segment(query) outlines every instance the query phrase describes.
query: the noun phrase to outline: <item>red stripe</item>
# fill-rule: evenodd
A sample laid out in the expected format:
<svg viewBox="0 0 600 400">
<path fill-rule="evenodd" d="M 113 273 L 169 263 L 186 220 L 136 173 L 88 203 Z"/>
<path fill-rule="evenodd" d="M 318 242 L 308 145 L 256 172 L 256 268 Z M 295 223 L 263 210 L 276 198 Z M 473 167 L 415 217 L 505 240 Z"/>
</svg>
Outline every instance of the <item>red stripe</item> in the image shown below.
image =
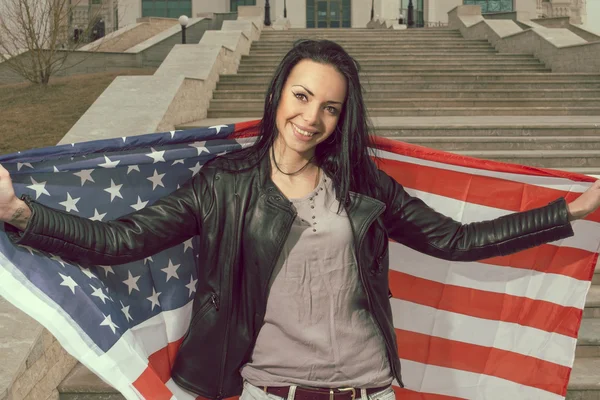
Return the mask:
<svg viewBox="0 0 600 400">
<path fill-rule="evenodd" d="M 582 315 L 582 310 L 574 307 L 561 306 L 550 302 L 505 294 L 491 292 L 436 282 L 395 271 L 390 271 L 389 278 L 390 290 L 395 298 L 442 310 L 484 319 L 514 323 L 575 338 L 578 332 Z"/>
<path fill-rule="evenodd" d="M 437 394 L 416 392 L 405 388 L 401 388 L 393 385 L 394 392 L 395 390 L 396 400 L 465 400 L 462 398 L 456 397 Z"/>
<path fill-rule="evenodd" d="M 569 192 L 492 177 L 476 175 L 434 167 L 381 158 L 378 162 L 380 168 L 405 187 L 450 198 L 461 201 L 514 212 L 527 210 L 547 205 L 550 202 L 564 196 L 568 203 L 579 197 L 580 193 Z M 595 222 L 600 222 L 600 210 L 585 218 Z"/>
<path fill-rule="evenodd" d="M 527 166 L 523 165 L 481 159 L 460 155 L 413 144 L 404 143 L 399 141 L 377 136 L 372 136 L 376 147 L 382 150 L 408 156 L 441 163 L 504 173 L 511 173 L 524 175 L 563 178 L 579 182 L 594 182 L 596 179 L 586 175 L 551 169 Z"/>
<path fill-rule="evenodd" d="M 140 392 L 144 399 L 153 400 L 169 400 L 173 395 L 172 393 L 165 384 L 162 379 L 152 367 L 148 366 L 140 376 L 133 382 L 133 386 Z"/>
<path fill-rule="evenodd" d="M 396 329 L 396 334 L 398 342 L 398 349 L 399 357 L 417 362 L 492 376 L 561 395 L 565 395 L 570 372 L 570 368 L 521 354 L 489 347 L 444 339 L 408 331 Z"/>
</svg>

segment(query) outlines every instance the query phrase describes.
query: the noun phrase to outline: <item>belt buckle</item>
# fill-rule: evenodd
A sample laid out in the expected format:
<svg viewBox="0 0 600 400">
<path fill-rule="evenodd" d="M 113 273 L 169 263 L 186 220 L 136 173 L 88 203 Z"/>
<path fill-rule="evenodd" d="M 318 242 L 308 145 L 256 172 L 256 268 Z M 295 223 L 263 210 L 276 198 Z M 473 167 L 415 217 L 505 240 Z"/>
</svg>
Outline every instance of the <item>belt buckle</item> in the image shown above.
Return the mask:
<svg viewBox="0 0 600 400">
<path fill-rule="evenodd" d="M 351 399 L 354 400 L 355 400 L 356 396 L 356 393 L 355 388 L 351 387 L 349 388 L 341 388 L 337 389 L 341 392 L 344 392 L 351 391 Z M 330 390 L 330 400 L 334 400 L 333 397 L 333 390 Z"/>
</svg>

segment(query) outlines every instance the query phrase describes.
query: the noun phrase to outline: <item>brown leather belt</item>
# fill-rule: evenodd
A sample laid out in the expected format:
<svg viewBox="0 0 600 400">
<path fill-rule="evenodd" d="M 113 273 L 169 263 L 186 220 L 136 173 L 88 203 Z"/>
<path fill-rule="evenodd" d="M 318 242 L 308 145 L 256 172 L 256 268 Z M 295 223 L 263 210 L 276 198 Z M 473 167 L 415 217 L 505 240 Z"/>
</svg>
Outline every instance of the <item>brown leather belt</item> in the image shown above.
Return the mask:
<svg viewBox="0 0 600 400">
<path fill-rule="evenodd" d="M 296 400 L 357 400 L 361 398 L 361 388 L 335 388 L 331 389 L 327 388 L 310 388 L 297 386 L 294 398 Z M 282 387 L 265 387 L 267 386 L 261 388 L 266 392 L 287 399 L 290 390 L 290 386 Z M 389 386 L 385 386 L 381 387 L 366 389 L 367 395 L 369 395 L 383 391 L 391 387 Z"/>
</svg>

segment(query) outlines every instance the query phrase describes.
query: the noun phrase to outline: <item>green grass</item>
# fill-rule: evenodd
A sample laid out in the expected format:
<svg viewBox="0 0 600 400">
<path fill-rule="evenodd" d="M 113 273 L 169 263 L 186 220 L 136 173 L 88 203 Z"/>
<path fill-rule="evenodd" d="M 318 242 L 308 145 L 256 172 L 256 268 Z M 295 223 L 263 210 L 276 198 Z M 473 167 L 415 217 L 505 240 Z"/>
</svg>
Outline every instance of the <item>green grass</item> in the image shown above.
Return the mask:
<svg viewBox="0 0 600 400">
<path fill-rule="evenodd" d="M 0 154 L 6 154 L 33 148 L 52 146 L 56 145 L 118 75 L 152 75 L 156 69 L 140 69 L 53 78 L 47 87 L 24 83 L 0 86 Z"/>
</svg>

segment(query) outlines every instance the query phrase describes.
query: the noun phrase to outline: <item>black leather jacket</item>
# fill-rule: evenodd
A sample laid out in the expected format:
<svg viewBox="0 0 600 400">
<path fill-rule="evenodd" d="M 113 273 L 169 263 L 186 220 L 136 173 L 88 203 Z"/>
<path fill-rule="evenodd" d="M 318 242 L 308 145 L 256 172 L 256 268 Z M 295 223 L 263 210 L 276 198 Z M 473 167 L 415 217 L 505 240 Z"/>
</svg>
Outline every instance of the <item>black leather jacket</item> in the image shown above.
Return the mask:
<svg viewBox="0 0 600 400">
<path fill-rule="evenodd" d="M 33 214 L 26 230 L 20 233 L 8 225 L 7 230 L 13 241 L 40 249 L 83 264 L 104 265 L 122 264 L 146 257 L 173 246 L 195 235 L 200 236 L 202 255 L 198 267 L 198 284 L 190 327 L 180 348 L 172 373 L 173 379 L 184 388 L 208 398 L 222 398 L 239 395 L 242 389 L 242 380 L 239 371 L 249 358 L 265 314 L 268 282 L 295 217 L 291 204 L 271 181 L 269 161 L 266 157 L 258 167 L 242 172 L 226 172 L 223 168 L 224 159 L 214 159 L 181 189 L 150 206 L 114 221 L 101 223 L 55 211 L 27 199 Z M 387 353 L 393 373 L 398 382 L 402 382 L 388 291 L 388 238 L 420 251 L 443 259 L 467 261 L 507 254 L 572 235 L 565 200 L 560 199 L 542 208 L 506 216 L 490 221 L 463 225 L 434 211 L 418 199 L 408 195 L 401 185 L 381 171 L 380 178 L 383 190 L 379 199 L 353 193 L 346 207 L 353 231 L 360 279 L 367 295 L 369 307 L 385 340 Z M 246 165 L 245 161 L 229 162 L 228 169 L 240 169 Z"/>
</svg>

